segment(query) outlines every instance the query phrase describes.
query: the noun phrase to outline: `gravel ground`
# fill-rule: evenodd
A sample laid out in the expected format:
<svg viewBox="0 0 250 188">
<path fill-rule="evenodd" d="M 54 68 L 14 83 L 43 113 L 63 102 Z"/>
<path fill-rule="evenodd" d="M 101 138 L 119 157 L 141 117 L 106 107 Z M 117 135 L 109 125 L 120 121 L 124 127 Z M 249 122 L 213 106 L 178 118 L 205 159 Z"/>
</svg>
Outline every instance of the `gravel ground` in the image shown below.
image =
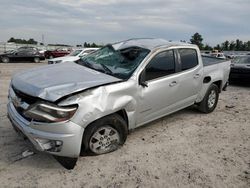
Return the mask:
<svg viewBox="0 0 250 188">
<path fill-rule="evenodd" d="M 250 187 L 250 87 L 235 86 L 229 86 L 227 91 L 221 94 L 216 110 L 210 114 L 202 114 L 191 108 L 186 109 L 151 123 L 130 133 L 124 146 L 115 152 L 99 156 L 80 157 L 74 170 L 66 170 L 51 156 L 46 154 L 37 152 L 29 157 L 23 157 L 22 153 L 30 148 L 23 139 L 16 134 L 6 116 L 6 109 L 8 85 L 10 81 L 11 75 L 21 70 L 46 64 L 46 62 L 37 64 L 31 63 L 0 64 L 0 187 L 91 187 L 95 188 L 100 187 L 171 187 L 216 187 L 220 188 L 229 187 Z"/>
</svg>

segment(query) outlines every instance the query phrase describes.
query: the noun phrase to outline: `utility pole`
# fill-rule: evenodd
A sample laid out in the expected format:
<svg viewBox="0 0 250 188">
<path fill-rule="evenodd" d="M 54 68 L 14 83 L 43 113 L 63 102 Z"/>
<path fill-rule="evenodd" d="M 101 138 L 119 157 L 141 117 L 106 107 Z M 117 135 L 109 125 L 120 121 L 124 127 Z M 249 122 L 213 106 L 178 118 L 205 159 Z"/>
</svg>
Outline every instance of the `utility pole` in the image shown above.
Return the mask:
<svg viewBox="0 0 250 188">
<path fill-rule="evenodd" d="M 42 34 L 42 41 L 43 45 L 45 45 L 44 40 L 44 34 Z"/>
</svg>

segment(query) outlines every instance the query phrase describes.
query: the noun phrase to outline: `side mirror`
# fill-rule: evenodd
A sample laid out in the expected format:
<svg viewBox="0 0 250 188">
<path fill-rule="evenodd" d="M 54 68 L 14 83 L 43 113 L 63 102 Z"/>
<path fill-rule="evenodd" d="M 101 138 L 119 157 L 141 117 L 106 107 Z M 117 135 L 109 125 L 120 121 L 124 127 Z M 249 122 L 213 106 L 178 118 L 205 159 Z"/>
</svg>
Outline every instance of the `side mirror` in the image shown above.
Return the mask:
<svg viewBox="0 0 250 188">
<path fill-rule="evenodd" d="M 148 85 L 146 81 L 146 73 L 145 68 L 141 73 L 139 77 L 139 85 L 141 85 L 143 87 L 148 87 Z"/>
</svg>

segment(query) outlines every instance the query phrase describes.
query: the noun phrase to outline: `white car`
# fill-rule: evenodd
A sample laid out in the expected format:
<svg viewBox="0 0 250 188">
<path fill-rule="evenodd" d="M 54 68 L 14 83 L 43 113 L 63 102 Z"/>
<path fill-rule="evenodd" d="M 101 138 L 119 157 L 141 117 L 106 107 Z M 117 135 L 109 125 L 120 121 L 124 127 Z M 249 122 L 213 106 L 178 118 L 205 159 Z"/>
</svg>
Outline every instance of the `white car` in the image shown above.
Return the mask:
<svg viewBox="0 0 250 188">
<path fill-rule="evenodd" d="M 48 62 L 48 64 L 55 64 L 64 62 L 69 61 L 76 61 L 80 59 L 80 57 L 84 56 L 99 49 L 100 48 L 85 48 L 83 49 L 77 49 L 72 52 L 68 55 L 61 57 L 50 59 Z"/>
</svg>

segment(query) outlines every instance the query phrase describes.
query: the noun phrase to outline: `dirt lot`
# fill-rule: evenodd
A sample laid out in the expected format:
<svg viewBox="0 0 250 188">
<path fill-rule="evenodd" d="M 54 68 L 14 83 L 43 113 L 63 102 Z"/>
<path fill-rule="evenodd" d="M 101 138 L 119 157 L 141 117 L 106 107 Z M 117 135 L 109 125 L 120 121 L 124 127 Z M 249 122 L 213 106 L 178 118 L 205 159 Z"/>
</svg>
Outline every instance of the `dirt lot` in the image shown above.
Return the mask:
<svg viewBox="0 0 250 188">
<path fill-rule="evenodd" d="M 17 64 L 0 64 L 0 183 L 0 187 L 104 187 L 215 187 L 221 188 L 226 187 L 250 187 L 250 87 L 230 86 L 227 91 L 221 94 L 217 108 L 213 113 L 205 115 L 198 112 L 191 108 L 183 110 L 179 112 L 156 121 L 134 131 L 129 135 L 127 141 L 124 146 L 117 151 L 105 155 L 79 158 L 77 165 L 74 170 L 65 170 L 52 156 L 42 153 L 38 153 L 22 159 L 22 152 L 29 148 L 23 140 L 14 132 L 9 121 L 6 116 L 7 92 L 11 76 L 20 70 L 42 65 L 46 63 L 35 64 L 31 63 L 19 63 Z"/>
</svg>

